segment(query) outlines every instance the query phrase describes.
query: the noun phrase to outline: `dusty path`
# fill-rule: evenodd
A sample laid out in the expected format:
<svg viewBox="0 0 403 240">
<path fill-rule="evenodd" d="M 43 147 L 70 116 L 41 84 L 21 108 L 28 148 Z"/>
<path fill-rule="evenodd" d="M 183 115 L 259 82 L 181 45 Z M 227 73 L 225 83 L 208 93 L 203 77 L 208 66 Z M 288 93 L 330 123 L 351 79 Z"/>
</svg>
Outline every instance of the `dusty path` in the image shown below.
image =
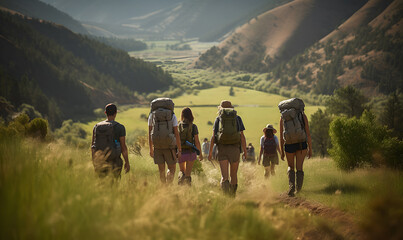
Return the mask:
<svg viewBox="0 0 403 240">
<path fill-rule="evenodd" d="M 282 194 L 276 198 L 279 202 L 284 203 L 291 207 L 298 208 L 302 208 L 307 210 L 313 214 L 322 217 L 331 222 L 335 229 L 326 229 L 325 227 L 320 229 L 313 229 L 306 232 L 301 233 L 301 239 L 364 239 L 363 235 L 352 215 L 346 212 L 317 203 L 308 201 L 305 199 L 297 197 L 289 197 L 285 194 Z"/>
</svg>

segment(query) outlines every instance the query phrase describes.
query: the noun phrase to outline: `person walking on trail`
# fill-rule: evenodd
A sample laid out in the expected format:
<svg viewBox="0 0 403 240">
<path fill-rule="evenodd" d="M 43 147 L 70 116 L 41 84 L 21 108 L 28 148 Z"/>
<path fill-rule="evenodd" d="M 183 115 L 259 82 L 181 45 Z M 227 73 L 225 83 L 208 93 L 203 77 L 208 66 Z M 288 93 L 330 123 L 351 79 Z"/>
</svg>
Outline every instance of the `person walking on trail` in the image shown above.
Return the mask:
<svg viewBox="0 0 403 240">
<path fill-rule="evenodd" d="M 105 112 L 107 119 L 96 124 L 93 129 L 92 142 L 91 148 L 92 154 L 92 159 L 96 173 L 101 177 L 104 177 L 108 175 L 112 175 L 116 179 L 120 178 L 123 164 L 121 157 L 122 154 L 125 161 L 124 168 L 127 174 L 130 170 L 130 166 L 128 156 L 128 152 L 125 140 L 126 133 L 125 128 L 123 125 L 115 121 L 117 114 L 117 108 L 115 104 L 110 103 L 105 106 Z"/>
<path fill-rule="evenodd" d="M 264 175 L 267 179 L 270 175 L 274 176 L 275 174 L 275 165 L 279 164 L 278 156 L 277 151 L 280 155 L 281 153 L 278 138 L 275 136 L 276 130 L 271 124 L 269 124 L 263 129 L 264 135 L 261 137 L 260 142 L 260 152 L 258 158 L 258 163 L 260 166 L 261 158 L 262 154 L 263 156 L 263 161 L 262 163 L 264 167 L 265 171 Z"/>
<path fill-rule="evenodd" d="M 234 197 L 236 193 L 238 184 L 237 174 L 240 160 L 241 148 L 242 148 L 245 158 L 247 157 L 246 146 L 246 140 L 243 132 L 245 128 L 241 118 L 234 109 L 230 101 L 223 100 L 218 107 L 218 116 L 215 120 L 213 127 L 213 136 L 211 137 L 210 148 L 208 159 L 212 160 L 213 147 L 216 142 L 219 150 L 217 156 L 220 165 L 221 173 L 221 187 L 224 193 Z"/>
<path fill-rule="evenodd" d="M 151 103 L 151 111 L 148 119 L 149 133 L 148 137 L 149 141 L 150 156 L 154 159 L 154 163 L 158 165 L 160 179 L 162 183 L 172 183 L 175 175 L 177 159 L 181 159 L 181 147 L 180 138 L 178 130 L 178 123 L 176 115 L 174 113 L 174 104 L 172 100 L 168 98 L 156 98 Z M 165 164 L 168 168 L 167 173 L 165 173 Z"/>
<path fill-rule="evenodd" d="M 179 159 L 179 165 L 181 173 L 180 172 L 178 183 L 180 185 L 184 184 L 191 185 L 191 173 L 194 162 L 197 158 L 196 152 L 194 148 L 200 149 L 200 143 L 198 135 L 198 130 L 197 126 L 193 123 L 194 119 L 191 109 L 186 107 L 182 110 L 181 117 L 181 121 L 178 125 L 178 128 L 180 137 L 182 153 Z M 203 155 L 199 153 L 199 158 L 201 162 L 203 159 Z"/>
<path fill-rule="evenodd" d="M 253 145 L 251 144 L 253 143 L 249 143 L 247 149 L 247 158 L 243 160 L 254 164 L 255 162 L 255 149 Z"/>
<path fill-rule="evenodd" d="M 294 194 L 300 192 L 302 188 L 304 178 L 303 163 L 306 155 L 308 155 L 308 160 L 312 155 L 312 146 L 308 120 L 304 112 L 305 103 L 301 99 L 295 98 L 285 100 L 279 103 L 279 109 L 281 114 L 280 123 L 280 132 L 281 136 L 280 140 L 281 158 L 284 159 L 284 155 L 286 156 L 288 165 L 288 171 L 287 171 L 289 182 L 289 190 L 287 194 L 290 196 L 294 196 Z M 297 170 L 295 173 L 295 165 Z M 296 186 L 295 183 L 295 177 L 296 179 Z"/>
<path fill-rule="evenodd" d="M 204 138 L 202 145 L 202 150 L 203 158 L 207 158 L 209 153 L 210 145 L 207 138 Z"/>
</svg>

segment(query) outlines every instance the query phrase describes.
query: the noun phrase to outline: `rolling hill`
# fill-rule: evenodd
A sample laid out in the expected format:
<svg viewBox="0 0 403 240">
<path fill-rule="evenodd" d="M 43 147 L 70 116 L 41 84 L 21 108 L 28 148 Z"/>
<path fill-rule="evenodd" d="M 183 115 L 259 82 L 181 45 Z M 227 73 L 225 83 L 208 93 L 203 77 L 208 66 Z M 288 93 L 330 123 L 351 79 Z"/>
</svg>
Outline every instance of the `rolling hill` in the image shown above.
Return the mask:
<svg viewBox="0 0 403 240">
<path fill-rule="evenodd" d="M 333 90 L 341 86 L 352 85 L 364 90 L 367 95 L 382 93 L 387 94 L 394 90 L 403 88 L 401 59 L 402 43 L 401 35 L 402 31 L 402 12 L 403 8 L 401 0 L 358 0 L 354 1 L 308 0 L 296 0 L 262 14 L 239 28 L 231 35 L 223 41 L 200 56 L 194 65 L 198 68 L 208 68 L 268 73 L 267 81 L 281 87 L 294 88 L 307 92 L 312 92 L 322 94 L 332 94 Z"/>
<path fill-rule="evenodd" d="M 151 63 L 144 62 L 143 60 L 132 58 L 124 51 L 118 50 L 84 36 L 73 33 L 65 27 L 48 22 L 0 11 L 0 68 L 0 95 L 17 107 L 24 103 L 32 105 L 40 112 L 45 115 L 53 126 L 59 125 L 63 119 L 77 119 L 82 116 L 91 115 L 94 107 L 103 107 L 107 102 L 134 103 L 139 100 L 134 96 L 134 92 L 150 92 L 159 89 L 165 89 L 172 84 L 172 77 L 160 68 Z"/>
<path fill-rule="evenodd" d="M 119 36 L 154 39 L 169 39 L 198 38 L 203 41 L 215 41 L 246 21 L 263 12 L 273 8 L 291 0 L 251 0 L 247 1 L 241 0 L 205 0 L 201 1 L 187 0 L 151 0 L 145 1 L 137 0 L 129 1 L 125 0 L 109 1 L 96 1 L 92 0 L 88 1 L 70 0 L 43 0 L 46 2 L 69 14 L 84 23 L 88 31 L 94 34 L 104 36 Z"/>
</svg>

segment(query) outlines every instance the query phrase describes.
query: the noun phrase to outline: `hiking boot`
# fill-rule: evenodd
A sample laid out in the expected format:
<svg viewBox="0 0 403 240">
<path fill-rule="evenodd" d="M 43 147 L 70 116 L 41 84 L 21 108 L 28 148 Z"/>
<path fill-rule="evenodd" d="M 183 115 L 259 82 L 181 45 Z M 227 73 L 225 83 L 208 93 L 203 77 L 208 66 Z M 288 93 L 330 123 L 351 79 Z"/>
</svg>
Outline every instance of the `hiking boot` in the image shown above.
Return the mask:
<svg viewBox="0 0 403 240">
<path fill-rule="evenodd" d="M 264 175 L 267 180 L 270 176 L 270 171 L 268 167 L 265 167 L 264 174 Z"/>
<path fill-rule="evenodd" d="M 191 176 L 185 176 L 184 179 L 184 184 L 189 185 L 187 186 L 191 186 Z"/>
<path fill-rule="evenodd" d="M 236 185 L 230 185 L 229 194 L 231 197 L 235 197 L 236 196 L 236 192 L 237 190 L 238 184 L 234 184 Z"/>
<path fill-rule="evenodd" d="M 178 176 L 178 185 L 183 185 L 184 183 L 185 177 L 185 173 L 182 171 L 181 170 Z"/>
<path fill-rule="evenodd" d="M 230 185 L 229 180 L 225 180 L 225 181 L 221 183 L 221 187 L 223 191 L 224 194 L 229 194 L 230 189 Z"/>
<path fill-rule="evenodd" d="M 295 173 L 294 169 L 289 169 L 287 173 L 288 174 L 289 184 L 289 190 L 287 194 L 288 196 L 293 197 L 295 193 Z"/>
<path fill-rule="evenodd" d="M 296 193 L 300 192 L 302 188 L 304 177 L 304 172 L 302 171 L 297 171 L 296 174 Z"/>
</svg>

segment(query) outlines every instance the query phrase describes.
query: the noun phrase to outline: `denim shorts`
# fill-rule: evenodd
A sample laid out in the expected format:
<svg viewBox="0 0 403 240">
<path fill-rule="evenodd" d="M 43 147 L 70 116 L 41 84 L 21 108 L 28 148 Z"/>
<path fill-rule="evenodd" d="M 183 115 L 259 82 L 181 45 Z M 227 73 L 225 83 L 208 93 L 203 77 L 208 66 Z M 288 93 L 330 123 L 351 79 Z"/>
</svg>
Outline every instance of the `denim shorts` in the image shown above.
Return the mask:
<svg viewBox="0 0 403 240">
<path fill-rule="evenodd" d="M 303 150 L 307 149 L 307 142 L 300 142 L 302 143 L 289 144 L 285 144 L 285 152 L 290 153 L 295 153 L 296 151 Z"/>
</svg>

